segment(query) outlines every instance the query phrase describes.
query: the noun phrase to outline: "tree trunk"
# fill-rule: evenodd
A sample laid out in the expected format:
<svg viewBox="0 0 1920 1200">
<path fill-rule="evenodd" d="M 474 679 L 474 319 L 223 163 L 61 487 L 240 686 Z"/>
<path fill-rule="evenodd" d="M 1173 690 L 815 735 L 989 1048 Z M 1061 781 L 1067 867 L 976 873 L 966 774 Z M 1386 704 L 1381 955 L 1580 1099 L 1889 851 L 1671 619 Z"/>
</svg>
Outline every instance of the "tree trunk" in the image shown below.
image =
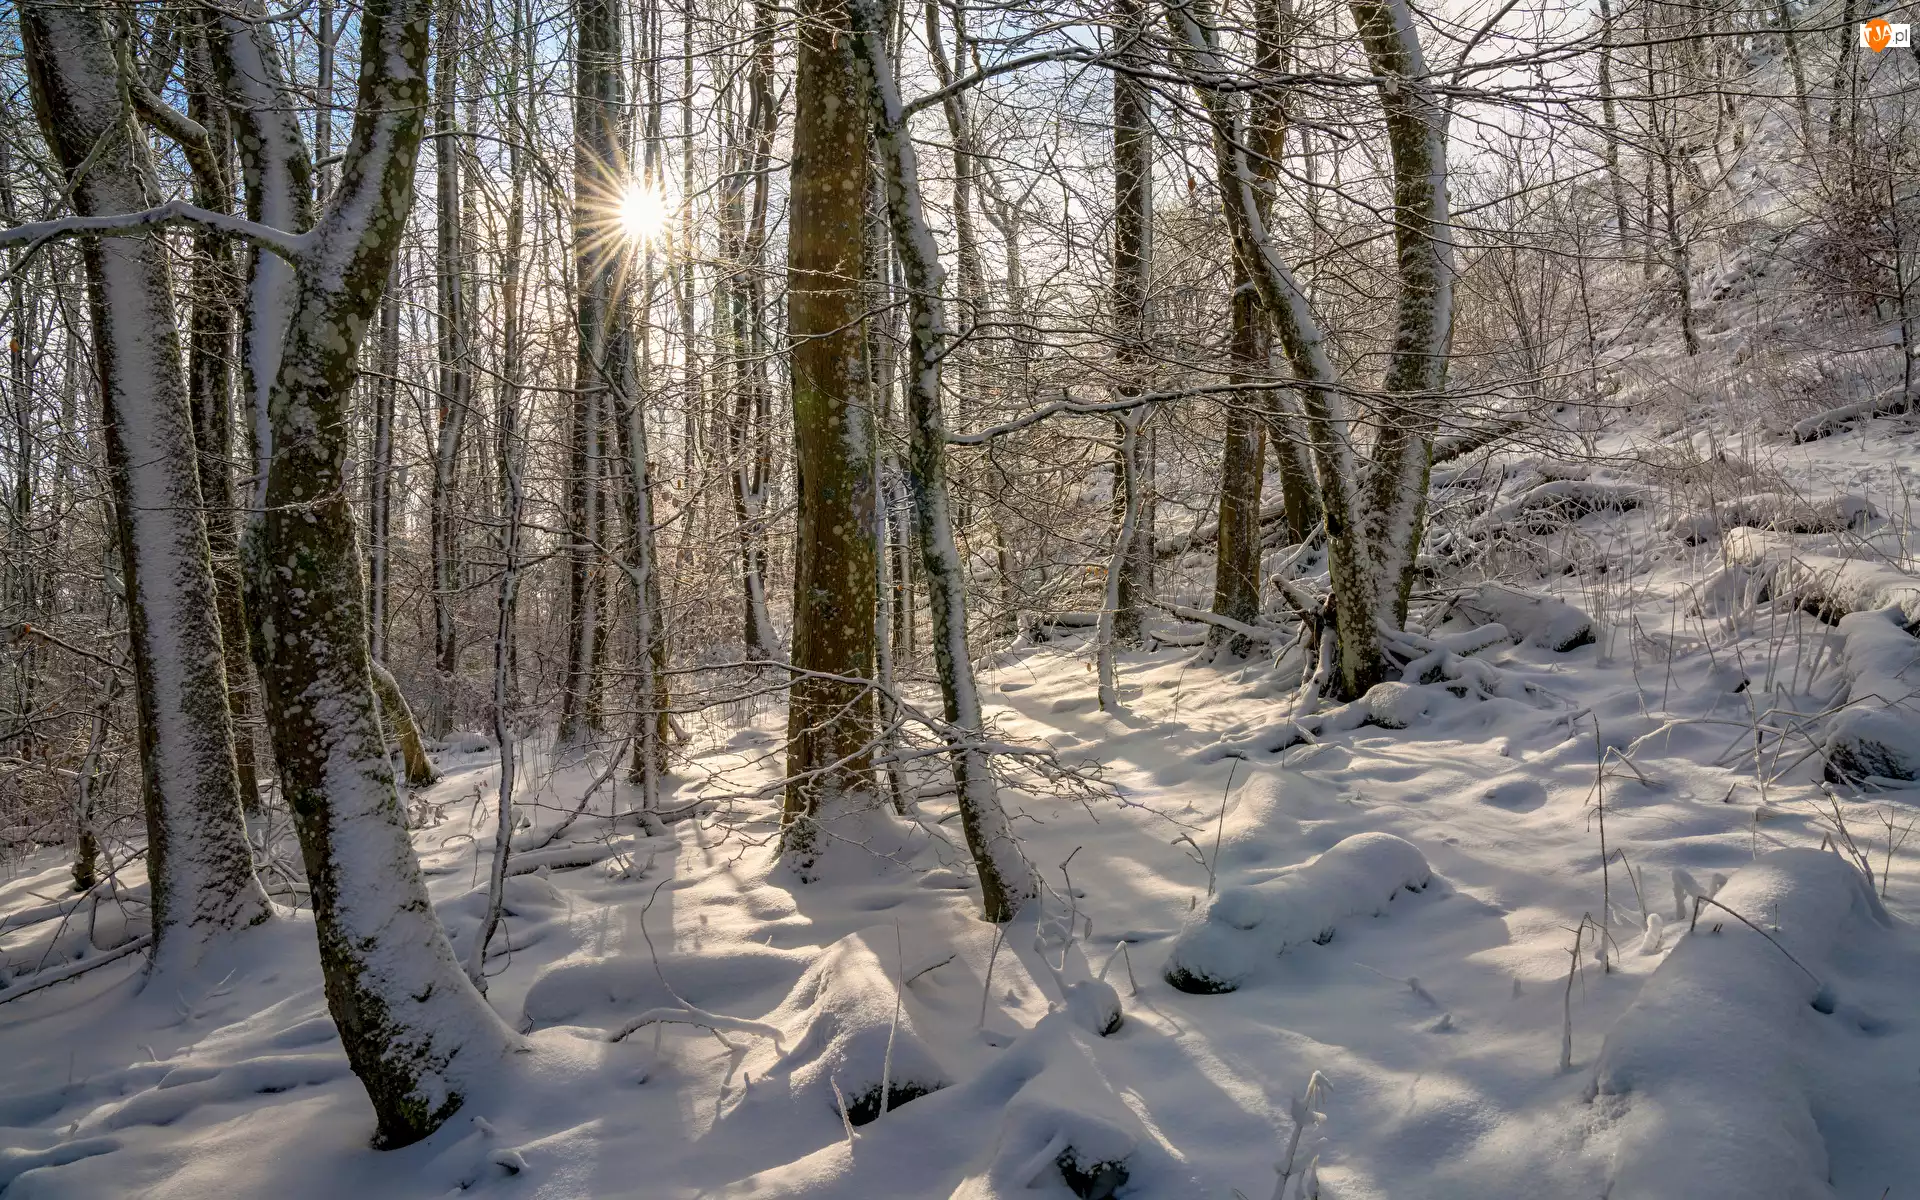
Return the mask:
<svg viewBox="0 0 1920 1200">
<path fill-rule="evenodd" d="M 967 642 L 965 574 L 954 540 L 945 469 L 947 440 L 940 398 L 940 369 L 949 341 L 941 299 L 942 271 L 922 207 L 913 146 L 886 48 L 884 16 L 875 0 L 850 0 L 854 29 L 853 48 L 860 61 L 888 192 L 888 209 L 894 244 L 908 286 L 911 359 L 907 375 L 914 509 L 931 596 L 935 658 L 950 735 L 954 787 L 964 834 L 980 880 L 986 918 L 995 922 L 1010 921 L 1039 888 L 1011 832 L 995 786 L 986 749 L 984 720 Z"/>
<path fill-rule="evenodd" d="M 1166 0 L 1166 17 L 1183 60 L 1199 81 L 1197 87 L 1212 128 L 1217 179 L 1237 251 L 1250 270 L 1294 373 L 1316 468 L 1327 536 L 1338 652 L 1331 688 L 1342 699 L 1356 698 L 1392 673 L 1379 636 L 1383 627 L 1403 622 L 1424 514 L 1437 393 L 1443 385 L 1451 322 L 1451 260 L 1447 229 L 1444 110 L 1428 82 L 1410 11 L 1403 6 L 1359 0 L 1350 5 L 1375 78 L 1386 123 L 1394 175 L 1394 238 L 1400 280 L 1395 337 L 1383 381 L 1388 398 L 1375 418 L 1379 432 L 1362 476 L 1345 404 L 1317 317 L 1274 241 L 1260 203 L 1258 178 L 1249 161 L 1244 120 L 1238 98 L 1210 82 L 1230 76 L 1215 47 L 1212 19 L 1201 0 Z"/>
<path fill-rule="evenodd" d="M 252 723 L 254 692 L 240 561 L 236 495 L 232 471 L 233 361 L 242 285 L 230 237 L 202 227 L 194 231 L 188 366 L 189 391 L 209 546 L 213 566 L 234 736 L 236 771 L 243 808 L 252 813 L 259 807 L 259 788 Z M 211 211 L 226 213 L 234 209 L 231 120 L 217 79 L 203 24 L 185 21 L 187 117 L 205 129 L 207 145 L 187 152 L 193 172 L 195 204 Z"/>
<path fill-rule="evenodd" d="M 1260 516 L 1265 457 L 1264 432 L 1260 411 L 1269 401 L 1236 395 L 1228 402 L 1221 467 L 1215 582 L 1212 613 L 1242 624 L 1255 624 L 1260 612 L 1261 525 Z M 1235 287 L 1232 297 L 1231 383 L 1257 382 L 1266 372 L 1269 361 L 1269 340 L 1266 318 L 1242 264 L 1236 262 Z M 1226 645 L 1228 654 L 1244 658 L 1254 647 L 1248 639 L 1221 626 L 1209 626 L 1208 645 Z"/>
<path fill-rule="evenodd" d="M 237 784 L 215 586 L 208 545 L 165 239 L 158 232 L 85 239 L 83 249 L 135 675 L 156 963 L 191 967 L 210 938 L 269 917 L 270 907 L 253 873 Z M 52 155 L 66 177 L 74 209 L 84 217 L 136 212 L 154 203 L 145 183 L 152 169 L 143 132 L 130 120 L 132 104 L 99 11 L 30 0 L 19 12 L 32 100 Z"/>
<path fill-rule="evenodd" d="M 392 482 L 395 452 L 395 415 L 398 387 L 400 331 L 399 276 L 397 271 L 389 280 L 382 302 L 377 353 L 378 376 L 373 383 L 374 420 L 370 462 L 368 470 L 369 520 L 368 566 L 370 655 L 374 662 L 384 664 L 387 660 L 387 636 L 390 619 L 390 589 Z"/>
<path fill-rule="evenodd" d="M 756 2 L 744 156 L 730 189 L 739 212 L 735 270 L 729 282 L 736 379 L 735 414 L 728 436 L 741 573 L 743 642 L 746 659 L 758 661 L 776 656 L 780 650 L 767 605 L 766 507 L 771 480 L 770 399 L 765 360 L 765 316 L 764 277 L 771 157 L 779 102 L 774 93 L 774 12 L 765 0 Z"/>
<path fill-rule="evenodd" d="M 1152 111 L 1149 85 L 1132 75 L 1116 72 L 1113 77 L 1114 96 L 1113 133 L 1115 204 L 1112 286 L 1120 397 L 1143 392 L 1150 353 L 1149 304 L 1152 270 Z M 1122 450 L 1115 462 L 1116 507 L 1125 495 L 1125 509 L 1116 525 L 1118 539 L 1108 574 L 1118 568 L 1117 581 L 1110 581 L 1102 618 L 1103 644 L 1139 645 L 1141 638 L 1140 597 L 1146 593 L 1144 574 L 1153 560 L 1150 543 L 1141 554 L 1145 472 L 1137 417 L 1115 420 Z M 1129 41 L 1144 36 L 1148 13 L 1142 0 L 1119 0 L 1117 18 Z"/>
<path fill-rule="evenodd" d="M 402 238 L 429 96 L 425 82 L 431 0 L 374 0 L 363 9 L 357 114 L 340 172 L 340 193 L 310 237 L 267 402 L 270 456 L 259 557 L 272 648 L 264 675 L 270 727 L 309 882 L 327 999 L 351 1065 L 365 1086 L 376 1115 L 378 1145 L 398 1147 L 428 1135 L 458 1108 L 472 1084 L 514 1040 L 462 971 L 432 908 L 415 859 L 382 730 L 367 649 L 365 600 L 352 509 L 343 489 L 349 434 L 348 410 L 361 338 L 379 305 Z M 278 118 L 252 111 L 258 122 L 240 140 L 251 176 L 270 168 L 306 177 L 305 148 Z M 263 49 L 271 44 L 267 25 L 223 16 L 234 72 L 277 94 L 285 85 Z M 259 362 L 269 353 L 263 344 L 250 344 L 244 357 Z M 269 338 L 269 325 L 258 322 L 251 336 Z"/>
<path fill-rule="evenodd" d="M 864 330 L 864 221 L 869 142 L 866 101 L 846 45 L 851 33 L 845 0 L 804 0 L 800 12 L 788 251 L 789 337 L 798 503 L 787 784 L 783 813 L 782 849 L 801 879 L 810 878 L 825 841 L 820 827 L 843 811 L 871 801 L 874 703 L 869 683 L 874 671 L 876 586 L 873 541 L 876 489 Z"/>
<path fill-rule="evenodd" d="M 626 191 L 620 121 L 624 100 L 618 11 L 609 0 L 577 0 L 574 202 L 573 223 L 577 301 L 574 393 L 570 418 L 570 460 L 567 490 L 569 597 L 568 653 L 558 737 L 563 746 L 578 746 L 601 730 L 600 679 L 603 591 L 598 565 L 603 539 L 602 488 L 611 381 L 617 349 L 618 270 L 623 256 L 617 201 Z"/>
<path fill-rule="evenodd" d="M 429 713 L 435 732 L 443 735 L 450 727 L 459 650 L 455 608 L 459 588 L 456 489 L 462 442 L 472 402 L 473 380 L 462 230 L 462 186 L 457 108 L 461 49 L 460 0 L 439 0 L 440 24 L 435 68 L 436 244 L 437 315 L 440 360 L 436 401 L 437 428 L 430 505 L 435 667 L 438 678 Z"/>
<path fill-rule="evenodd" d="M 412 709 L 391 673 L 381 662 L 370 658 L 370 671 L 373 689 L 384 721 L 390 725 L 395 739 L 402 750 L 405 780 L 409 787 L 420 788 L 432 785 L 439 777 L 428 758 Z"/>
</svg>

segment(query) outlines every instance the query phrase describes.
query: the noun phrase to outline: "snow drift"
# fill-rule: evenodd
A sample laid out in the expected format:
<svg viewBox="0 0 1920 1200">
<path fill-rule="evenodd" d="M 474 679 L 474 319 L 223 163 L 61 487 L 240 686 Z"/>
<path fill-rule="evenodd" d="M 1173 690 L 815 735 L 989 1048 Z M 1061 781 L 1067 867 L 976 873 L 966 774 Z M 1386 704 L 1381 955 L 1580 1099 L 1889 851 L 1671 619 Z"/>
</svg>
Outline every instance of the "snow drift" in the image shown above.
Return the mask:
<svg viewBox="0 0 1920 1200">
<path fill-rule="evenodd" d="M 1827 1152 L 1807 1095 L 1808 1064 L 1798 1051 L 1834 1003 L 1817 976 L 1853 923 L 1886 920 L 1863 876 L 1836 855 L 1806 848 L 1770 852 L 1737 873 L 1717 895 L 1717 902 L 1767 931 L 1765 936 L 1719 908 L 1703 904 L 1697 930 L 1679 943 L 1609 1034 L 1600 1054 L 1592 1095 L 1598 1118 L 1616 1137 L 1609 1200 L 1694 1200 L 1709 1196 L 1806 1200 L 1830 1198 Z"/>
</svg>

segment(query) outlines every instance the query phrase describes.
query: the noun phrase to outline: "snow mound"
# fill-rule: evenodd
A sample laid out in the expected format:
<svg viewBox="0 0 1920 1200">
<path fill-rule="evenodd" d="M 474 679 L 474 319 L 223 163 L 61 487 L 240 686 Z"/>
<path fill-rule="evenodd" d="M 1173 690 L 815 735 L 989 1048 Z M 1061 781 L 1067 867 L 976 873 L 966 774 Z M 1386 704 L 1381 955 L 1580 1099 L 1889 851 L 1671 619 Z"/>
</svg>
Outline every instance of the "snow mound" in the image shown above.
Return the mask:
<svg viewBox="0 0 1920 1200">
<path fill-rule="evenodd" d="M 912 994 L 902 989 L 893 927 L 875 928 L 847 935 L 823 949 L 780 1006 L 762 1020 L 787 1032 L 792 1043 L 771 1062 L 755 1072 L 777 1086 L 784 1079 L 790 1098 L 837 1113 L 844 1098 L 848 1120 L 859 1126 L 881 1116 L 884 1090 L 886 1111 L 949 1086 L 958 1076 L 949 1059 L 924 1032 L 929 1020 Z"/>
<path fill-rule="evenodd" d="M 1502 625 L 1515 642 L 1563 653 L 1595 641 L 1594 622 L 1587 613 L 1560 599 L 1528 592 L 1495 583 L 1485 583 L 1473 594 L 1456 602 L 1460 611 L 1477 622 Z"/>
<path fill-rule="evenodd" d="M 1350 836 L 1307 863 L 1281 868 L 1256 882 L 1223 888 L 1203 910 L 1190 916 L 1173 943 L 1163 974 L 1179 990 L 1199 995 L 1236 991 L 1264 961 L 1307 941 L 1323 944 L 1332 939 L 1338 922 L 1347 917 L 1380 914 L 1400 890 L 1420 891 L 1429 883 L 1432 871 L 1416 846 L 1390 834 L 1371 832 Z"/>
<path fill-rule="evenodd" d="M 1900 608 L 1890 608 L 1842 616 L 1839 626 L 1843 638 L 1842 667 L 1849 680 L 1848 706 L 1828 724 L 1825 748 L 1828 777 L 1837 781 L 1871 776 L 1910 781 L 1920 777 L 1920 686 L 1920 640 L 1903 629 Z"/>
<path fill-rule="evenodd" d="M 783 994 L 803 972 L 810 956 L 802 951 L 780 950 L 747 940 L 708 946 L 702 953 L 661 953 L 657 968 L 652 960 L 628 956 L 573 960 L 559 963 L 536 979 L 526 993 L 520 1025 L 523 1032 L 602 1016 L 609 1025 L 648 1009 L 671 1007 L 683 1000 L 711 1011 L 731 1011 L 776 988 L 775 995 Z"/>
<path fill-rule="evenodd" d="M 1134 1112 L 1123 1102 L 1100 1071 L 1082 1031 L 1058 1014 L 1044 1018 L 983 1075 L 978 1091 L 1019 1081 L 1003 1107 L 999 1130 L 986 1165 L 968 1176 L 952 1194 L 952 1200 L 992 1200 L 1033 1195 L 1036 1190 L 1062 1184 L 1081 1200 L 1107 1200 L 1133 1180 L 1137 1194 L 1165 1195 L 1146 1179 L 1135 1179 L 1147 1164 L 1139 1162 L 1143 1148 L 1153 1146 L 1157 1167 L 1170 1166 L 1170 1156 L 1155 1144 Z"/>
<path fill-rule="evenodd" d="M 1815 976 L 1855 921 L 1882 922 L 1885 916 L 1858 872 L 1834 854 L 1804 848 L 1769 852 L 1736 874 L 1717 897 L 1718 902 L 1768 931 L 1766 938 L 1722 910 L 1703 904 L 1698 930 L 1682 939 L 1606 1037 L 1591 1094 L 1601 1125 L 1615 1140 L 1610 1200 L 1692 1200 L 1704 1196 L 1803 1198 L 1830 1197 L 1827 1150 L 1807 1096 L 1810 1064 L 1799 1049 L 1811 1043 L 1834 1003 Z"/>
<path fill-rule="evenodd" d="M 887 1116 L 884 1121 L 857 1133 L 857 1147 L 841 1139 L 728 1187 L 720 1195 L 768 1200 L 847 1200 L 883 1196 L 949 1197 L 953 1200 L 1035 1200 L 1046 1197 L 1104 1200 L 1122 1194 L 1166 1200 L 1196 1200 L 1206 1194 L 1181 1156 L 1124 1101 L 1096 1060 L 1096 1040 L 1062 1010 L 1045 1015 L 968 1078 Z"/>
</svg>

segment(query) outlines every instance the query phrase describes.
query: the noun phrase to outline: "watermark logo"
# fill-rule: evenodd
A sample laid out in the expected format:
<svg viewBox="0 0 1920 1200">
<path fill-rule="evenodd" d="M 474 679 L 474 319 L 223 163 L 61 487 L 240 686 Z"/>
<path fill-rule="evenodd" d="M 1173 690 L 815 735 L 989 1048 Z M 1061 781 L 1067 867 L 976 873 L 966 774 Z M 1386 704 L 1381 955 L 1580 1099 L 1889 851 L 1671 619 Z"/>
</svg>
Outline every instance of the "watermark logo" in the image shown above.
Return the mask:
<svg viewBox="0 0 1920 1200">
<path fill-rule="evenodd" d="M 1862 46 L 1876 53 L 1891 48 L 1909 48 L 1911 44 L 1911 25 L 1904 23 L 1892 23 L 1883 18 L 1876 18 L 1860 25 L 1860 42 Z"/>
</svg>

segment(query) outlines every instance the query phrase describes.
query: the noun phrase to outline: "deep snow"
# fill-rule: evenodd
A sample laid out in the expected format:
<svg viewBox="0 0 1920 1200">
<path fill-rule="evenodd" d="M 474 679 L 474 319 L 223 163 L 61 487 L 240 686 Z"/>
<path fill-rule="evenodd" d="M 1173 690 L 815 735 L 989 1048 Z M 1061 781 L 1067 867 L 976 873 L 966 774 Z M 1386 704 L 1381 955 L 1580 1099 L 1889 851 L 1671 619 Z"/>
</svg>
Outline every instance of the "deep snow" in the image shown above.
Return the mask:
<svg viewBox="0 0 1920 1200">
<path fill-rule="evenodd" d="M 8 1199 L 126 1195 L 404 1198 L 466 1190 L 504 1197 L 1066 1197 L 1068 1174 L 1090 1195 L 1266 1199 L 1302 1109 L 1314 1108 L 1290 1189 L 1314 1158 L 1324 1198 L 1920 1196 L 1920 1024 L 1912 1016 L 1920 985 L 1920 867 L 1886 841 L 1918 817 L 1913 790 L 1828 794 L 1810 736 L 1761 753 L 1779 780 L 1756 780 L 1751 728 L 1824 708 L 1843 683 L 1840 632 L 1781 603 L 1708 602 L 1720 544 L 1681 536 L 1657 487 L 1647 505 L 1580 516 L 1561 541 L 1606 548 L 1609 572 L 1549 588 L 1596 618 L 1596 640 L 1564 651 L 1523 631 L 1471 655 L 1500 680 L 1464 699 L 1437 683 L 1414 685 L 1403 730 L 1364 725 L 1271 753 L 1249 735 L 1287 722 L 1295 680 L 1264 664 L 1215 666 L 1194 646 L 1120 656 L 1121 713 L 1100 713 L 1085 635 L 1004 653 L 983 666 L 982 691 L 998 733 L 1100 768 L 1116 797 L 1087 804 L 1008 792 L 1015 827 L 1050 891 L 1003 932 L 979 921 L 948 794 L 923 798 L 920 826 L 874 817 L 869 832 L 911 863 L 847 853 L 831 880 L 801 886 L 770 863 L 768 803 L 736 794 L 775 770 L 783 714 L 693 725 L 699 757 L 674 776 L 666 805 L 713 798 L 710 816 L 654 834 L 588 815 L 509 880 L 487 997 L 526 1040 L 438 1135 L 398 1152 L 370 1150 L 371 1114 L 324 1012 L 311 927 L 297 914 L 245 932 L 194 976 L 142 981 L 137 956 L 0 1006 L 0 1188 Z M 1424 888 L 1366 900 L 1298 918 L 1315 928 L 1262 945 L 1235 992 L 1192 996 L 1163 978 L 1176 937 L 1234 896 L 1266 895 L 1348 837 L 1403 838 L 1432 873 Z M 444 753 L 415 843 L 458 954 L 474 936 L 484 898 L 494 756 L 474 747 Z M 125 936 L 112 904 L 26 925 L 66 896 L 65 858 L 52 848 L 15 865 L 0 891 L 0 958 L 18 975 Z M 1911 431 L 1883 420 L 1856 434 L 1770 451 L 1772 469 L 1819 497 L 1862 494 L 1885 513 Z M 542 828 L 572 807 L 595 768 L 557 769 L 533 747 Z M 1884 871 L 1884 913 L 1834 844 Z M 1800 536 L 1816 552 L 1875 537 L 1871 530 Z M 1315 1071 L 1327 1088 L 1298 1105 Z M 1481 619 L 1456 615 L 1435 639 Z"/>
</svg>

